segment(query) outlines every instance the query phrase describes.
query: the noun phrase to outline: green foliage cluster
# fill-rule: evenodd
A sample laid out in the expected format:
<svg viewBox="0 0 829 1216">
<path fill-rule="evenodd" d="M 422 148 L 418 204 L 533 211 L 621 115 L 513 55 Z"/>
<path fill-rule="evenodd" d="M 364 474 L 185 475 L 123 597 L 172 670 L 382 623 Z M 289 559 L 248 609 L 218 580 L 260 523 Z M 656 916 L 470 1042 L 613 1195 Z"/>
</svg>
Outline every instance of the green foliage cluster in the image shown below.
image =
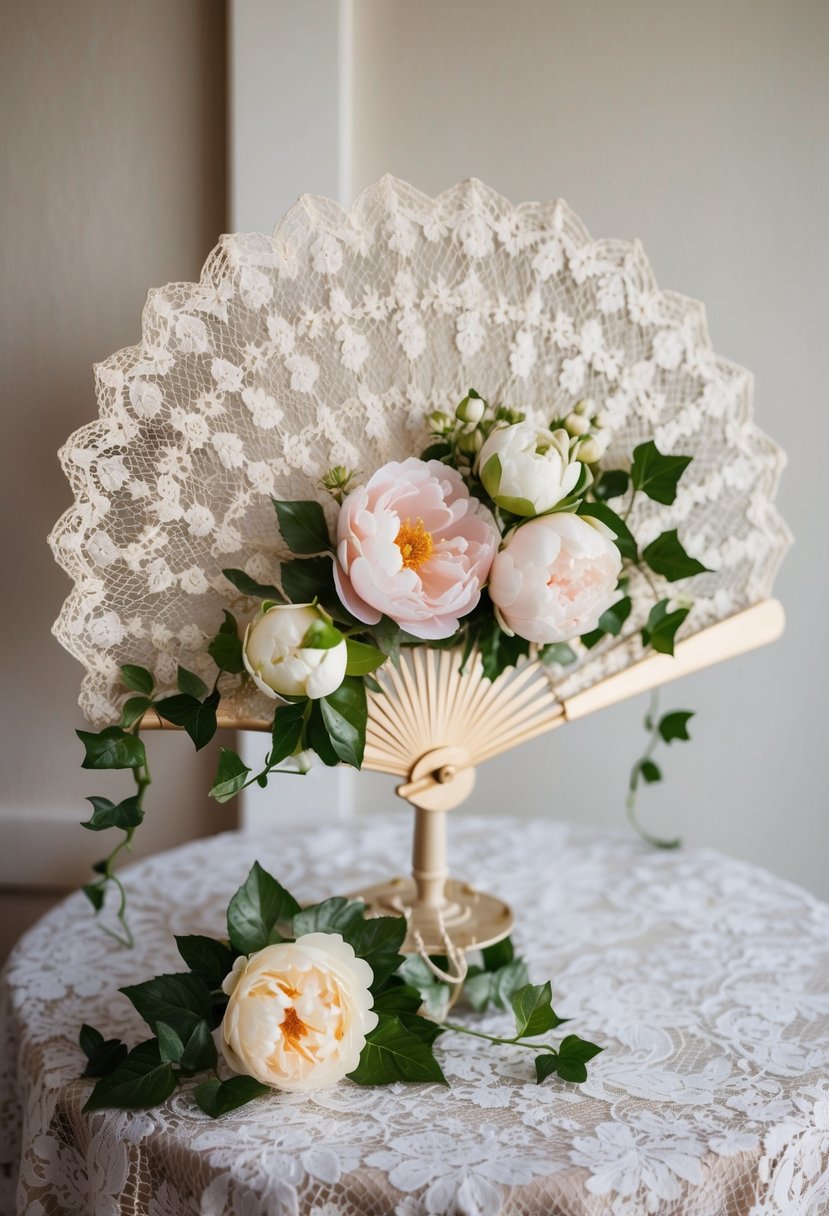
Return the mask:
<svg viewBox="0 0 829 1216">
<path fill-rule="evenodd" d="M 501 1037 L 443 1020 L 449 1001 L 442 992 L 436 1002 L 434 974 L 423 958 L 400 955 L 407 927 L 403 917 L 367 917 L 363 902 L 336 896 L 306 908 L 256 861 L 228 905 L 226 940 L 194 935 L 176 937 L 177 948 L 188 971 L 163 975 L 120 989 L 146 1024 L 151 1035 L 132 1048 L 88 1025 L 82 1026 L 79 1042 L 88 1062 L 83 1075 L 96 1081 L 84 1110 L 149 1108 L 166 1101 L 181 1083 L 207 1071 L 214 1075 L 194 1085 L 193 1098 L 204 1112 L 215 1118 L 269 1092 L 268 1087 L 247 1075 L 221 1079 L 213 1031 L 220 1025 L 228 1001 L 221 986 L 239 956 L 252 954 L 272 944 L 291 941 L 309 932 L 340 934 L 371 967 L 373 1004 L 380 1021 L 368 1037 L 351 1080 L 360 1085 L 382 1085 L 396 1082 L 447 1083 L 433 1047 L 439 1036 L 451 1031 L 473 1035 L 497 1044 L 534 1050 L 537 1082 L 555 1074 L 567 1082 L 586 1080 L 586 1062 L 602 1049 L 571 1034 L 558 1045 L 537 1040 L 564 1023 L 552 1009 L 551 984 L 529 984 L 525 963 L 515 958 L 509 940 L 483 952 L 482 965 L 471 969 L 467 995 L 472 1010 L 481 1011 L 491 1003 L 514 1014 L 515 1035 Z"/>
</svg>

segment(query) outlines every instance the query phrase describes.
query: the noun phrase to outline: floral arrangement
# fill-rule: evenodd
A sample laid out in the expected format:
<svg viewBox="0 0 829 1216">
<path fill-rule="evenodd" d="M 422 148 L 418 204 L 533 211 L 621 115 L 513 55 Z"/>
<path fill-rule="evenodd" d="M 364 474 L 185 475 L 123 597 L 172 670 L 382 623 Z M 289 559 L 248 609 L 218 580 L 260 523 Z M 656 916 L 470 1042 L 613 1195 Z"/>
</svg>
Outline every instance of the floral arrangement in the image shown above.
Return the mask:
<svg viewBox="0 0 829 1216">
<path fill-rule="evenodd" d="M 470 968 L 466 1001 L 479 1013 L 491 1005 L 513 1011 L 515 1034 L 498 1037 L 447 1019 L 451 989 L 440 981 L 442 960 L 400 955 L 407 924 L 401 917 L 366 917 L 362 901 L 335 897 L 305 908 L 256 862 L 227 907 L 227 941 L 192 934 L 175 938 L 188 971 L 156 977 L 121 990 L 151 1030 L 153 1036 L 131 1048 L 84 1024 L 79 1041 L 88 1061 L 84 1076 L 97 1080 L 84 1109 L 152 1107 L 167 1100 L 180 1083 L 209 1070 L 213 1075 L 195 1085 L 192 1096 L 203 1111 L 214 1118 L 273 1090 L 308 1091 L 333 1085 L 347 1077 L 360 1085 L 418 1082 L 447 1083 L 433 1048 L 439 1036 L 450 1032 L 469 1034 L 493 1044 L 532 1050 L 538 1084 L 555 1075 L 568 1082 L 583 1082 L 587 1076 L 586 1065 L 602 1048 L 571 1033 L 555 1044 L 541 1038 L 566 1022 L 553 1011 L 551 983 L 531 984 L 523 961 L 514 957 L 509 939 L 483 952 L 480 965 Z M 222 1056 L 232 1076 L 220 1077 L 214 1031 L 218 1027 Z"/>
</svg>

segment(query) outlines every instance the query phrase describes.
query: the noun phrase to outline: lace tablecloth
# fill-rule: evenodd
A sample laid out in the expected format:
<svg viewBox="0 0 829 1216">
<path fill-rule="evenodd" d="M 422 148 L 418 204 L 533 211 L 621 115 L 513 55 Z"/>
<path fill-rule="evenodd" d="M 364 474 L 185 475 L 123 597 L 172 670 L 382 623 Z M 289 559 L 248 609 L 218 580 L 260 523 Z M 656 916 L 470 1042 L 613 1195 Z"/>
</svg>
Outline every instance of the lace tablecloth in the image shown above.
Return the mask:
<svg viewBox="0 0 829 1216">
<path fill-rule="evenodd" d="M 280 815 L 268 840 L 230 834 L 189 845 L 139 864 L 127 872 L 137 948 L 122 950 L 96 927 L 83 895 L 73 895 L 25 936 L 7 965 L 0 993 L 0 1140 L 8 1208 L 31 1216 L 53 1213 L 236 1216 L 629 1216 L 653 1212 L 694 1216 L 816 1216 L 829 1208 L 829 907 L 767 873 L 708 851 L 657 853 L 625 835 L 597 834 L 559 824 L 453 819 L 450 843 L 455 872 L 511 900 L 517 910 L 516 940 L 536 981 L 553 976 L 556 1010 L 575 1019 L 570 1029 L 607 1047 L 592 1063 L 587 1084 L 534 1083 L 531 1052 L 492 1048 L 465 1036 L 445 1036 L 437 1050 L 450 1085 L 360 1088 L 348 1082 L 313 1096 L 275 1094 L 214 1122 L 199 1112 L 186 1090 L 153 1112 L 80 1114 L 91 1084 L 77 1079 L 85 1064 L 76 1039 L 82 1021 L 135 1043 L 144 1036 L 140 1021 L 117 987 L 181 966 L 172 933 L 221 933 L 226 902 L 256 857 L 302 899 L 322 898 L 406 869 L 411 822 L 402 814 L 389 823 L 286 832 Z M 495 1013 L 478 1023 L 496 1032 L 511 1020 Z"/>
</svg>

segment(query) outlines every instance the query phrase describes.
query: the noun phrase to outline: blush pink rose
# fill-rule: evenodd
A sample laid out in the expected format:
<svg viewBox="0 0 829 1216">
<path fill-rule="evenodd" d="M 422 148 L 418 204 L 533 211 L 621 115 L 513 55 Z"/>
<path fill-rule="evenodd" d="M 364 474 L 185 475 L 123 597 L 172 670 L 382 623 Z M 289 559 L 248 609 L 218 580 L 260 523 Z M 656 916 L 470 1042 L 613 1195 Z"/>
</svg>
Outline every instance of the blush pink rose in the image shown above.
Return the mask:
<svg viewBox="0 0 829 1216">
<path fill-rule="evenodd" d="M 489 590 L 500 623 L 508 632 L 538 644 L 564 642 L 594 629 L 602 613 L 614 602 L 621 565 L 621 557 L 609 531 L 571 513 L 559 513 L 536 518 L 514 530 L 492 563 Z"/>
<path fill-rule="evenodd" d="M 334 574 L 340 600 L 355 617 L 366 624 L 375 624 L 386 614 L 408 633 L 425 640 L 447 638 L 456 632 L 460 619 L 476 607 L 501 538 L 490 512 L 470 494 L 458 472 L 436 460 L 425 462 L 411 457 L 402 462 L 390 462 L 377 471 L 366 484 L 347 494 L 339 513 Z"/>
</svg>

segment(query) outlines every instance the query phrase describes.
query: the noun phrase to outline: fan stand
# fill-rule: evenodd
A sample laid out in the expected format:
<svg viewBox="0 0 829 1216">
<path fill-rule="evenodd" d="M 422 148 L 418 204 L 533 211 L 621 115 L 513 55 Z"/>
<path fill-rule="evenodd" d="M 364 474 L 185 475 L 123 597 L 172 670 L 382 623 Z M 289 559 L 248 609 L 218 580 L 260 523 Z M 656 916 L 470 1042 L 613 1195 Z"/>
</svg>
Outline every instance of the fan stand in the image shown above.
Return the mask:
<svg viewBox="0 0 829 1216">
<path fill-rule="evenodd" d="M 397 793 L 414 807 L 415 814 L 411 878 L 397 877 L 352 893 L 364 901 L 375 915 L 394 913 L 407 916 L 408 932 L 403 947 L 404 952 L 432 955 L 447 955 L 447 939 L 456 950 L 463 952 L 492 945 L 509 935 L 515 921 L 509 905 L 496 897 L 479 892 L 467 882 L 449 878 L 447 854 L 447 813 L 467 798 L 475 785 L 475 771 L 466 752 L 457 747 L 443 747 L 427 752 L 412 768 L 408 782 L 397 787 Z"/>
</svg>

